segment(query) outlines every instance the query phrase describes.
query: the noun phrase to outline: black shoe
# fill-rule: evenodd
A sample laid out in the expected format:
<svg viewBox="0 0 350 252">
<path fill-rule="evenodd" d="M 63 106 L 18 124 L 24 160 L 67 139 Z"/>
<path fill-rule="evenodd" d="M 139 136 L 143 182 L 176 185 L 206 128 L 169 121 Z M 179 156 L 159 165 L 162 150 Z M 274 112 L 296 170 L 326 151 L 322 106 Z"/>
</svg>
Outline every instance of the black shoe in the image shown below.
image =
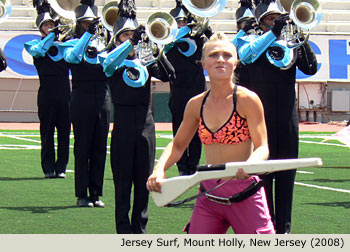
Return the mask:
<svg viewBox="0 0 350 252">
<path fill-rule="evenodd" d="M 81 207 L 92 207 L 95 205 L 86 197 L 82 198 L 78 198 L 77 203 L 78 206 Z"/>
<path fill-rule="evenodd" d="M 45 173 L 45 178 L 51 179 L 52 178 L 56 178 L 56 175 L 53 173 Z"/>
</svg>

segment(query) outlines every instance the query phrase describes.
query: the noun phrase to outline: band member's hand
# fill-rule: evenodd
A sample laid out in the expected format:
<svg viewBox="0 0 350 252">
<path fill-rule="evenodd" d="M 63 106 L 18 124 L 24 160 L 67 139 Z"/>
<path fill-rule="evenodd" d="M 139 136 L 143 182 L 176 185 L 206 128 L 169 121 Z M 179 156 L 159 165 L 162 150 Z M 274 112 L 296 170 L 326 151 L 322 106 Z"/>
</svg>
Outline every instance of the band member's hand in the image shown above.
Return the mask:
<svg viewBox="0 0 350 252">
<path fill-rule="evenodd" d="M 148 179 L 146 185 L 147 189 L 150 191 L 162 192 L 161 191 L 161 180 L 165 178 L 164 172 L 156 172 L 158 173 L 153 173 Z"/>
<path fill-rule="evenodd" d="M 211 27 L 209 25 L 206 30 L 205 29 L 204 33 L 207 38 L 210 38 L 212 36 L 213 32 Z"/>
<path fill-rule="evenodd" d="M 236 175 L 235 178 L 238 179 L 247 179 L 251 176 L 249 175 L 241 168 L 239 168 L 237 172 L 236 171 Z"/>
<path fill-rule="evenodd" d="M 290 18 L 288 13 L 284 14 L 282 14 L 276 18 L 274 22 L 274 26 L 272 27 L 272 31 L 276 37 L 279 37 L 283 28 L 287 23 L 287 22 Z"/>
<path fill-rule="evenodd" d="M 62 31 L 58 28 L 60 27 L 57 26 L 51 31 L 54 32 L 57 37 L 61 32 L 62 34 Z"/>
<path fill-rule="evenodd" d="M 254 19 L 256 18 L 248 18 L 250 19 L 246 20 L 242 29 L 245 33 L 252 29 L 254 29 L 254 28 L 257 24 L 256 20 Z"/>
<path fill-rule="evenodd" d="M 95 34 L 96 30 L 97 30 L 97 26 L 99 22 L 99 18 L 96 18 L 92 20 L 89 26 L 87 31 L 91 34 Z"/>
<path fill-rule="evenodd" d="M 192 29 L 197 25 L 197 23 L 193 21 L 193 22 L 188 23 L 186 26 Z"/>
<path fill-rule="evenodd" d="M 133 37 L 130 40 L 133 45 L 139 44 L 138 43 L 141 39 L 142 41 L 142 34 L 145 34 L 145 27 L 142 25 L 140 25 L 135 29 Z"/>
</svg>

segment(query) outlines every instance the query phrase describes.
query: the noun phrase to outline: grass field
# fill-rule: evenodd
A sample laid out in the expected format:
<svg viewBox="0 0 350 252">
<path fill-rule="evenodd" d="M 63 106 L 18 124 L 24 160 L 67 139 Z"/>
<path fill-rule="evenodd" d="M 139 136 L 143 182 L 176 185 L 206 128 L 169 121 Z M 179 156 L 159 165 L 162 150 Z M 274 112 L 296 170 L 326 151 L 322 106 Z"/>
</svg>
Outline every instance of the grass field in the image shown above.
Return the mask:
<svg viewBox="0 0 350 252">
<path fill-rule="evenodd" d="M 40 164 L 40 137 L 38 131 L 0 130 L 0 191 L 1 195 L 0 208 L 0 234 L 115 234 L 114 209 L 114 189 L 108 152 L 107 158 L 104 185 L 104 195 L 101 199 L 106 203 L 106 208 L 93 208 L 89 209 L 76 207 L 76 199 L 74 195 L 74 159 L 71 147 L 70 160 L 67 170 L 67 179 L 44 179 Z M 332 133 L 319 133 L 301 132 L 300 139 L 300 157 L 321 157 L 323 161 L 323 167 L 298 170 L 295 187 L 293 211 L 292 233 L 297 234 L 334 234 L 339 233 L 350 234 L 350 149 L 336 141 L 320 142 Z M 149 222 L 146 231 L 151 234 L 179 234 L 191 216 L 193 201 L 175 208 L 157 208 L 150 197 L 149 212 Z M 157 133 L 157 159 L 162 150 L 171 139 L 171 132 L 162 131 Z M 167 172 L 168 177 L 177 175 L 177 169 L 173 167 Z M 197 192 L 195 187 L 183 196 L 192 196 Z M 72 147 L 74 139 L 70 140 Z"/>
</svg>

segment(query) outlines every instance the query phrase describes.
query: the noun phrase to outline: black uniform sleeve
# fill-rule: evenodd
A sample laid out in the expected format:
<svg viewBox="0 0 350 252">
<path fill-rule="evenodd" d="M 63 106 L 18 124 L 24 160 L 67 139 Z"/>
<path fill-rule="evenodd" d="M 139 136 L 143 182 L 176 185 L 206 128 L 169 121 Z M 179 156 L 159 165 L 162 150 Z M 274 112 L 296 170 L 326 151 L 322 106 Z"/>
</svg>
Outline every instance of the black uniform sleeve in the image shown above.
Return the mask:
<svg viewBox="0 0 350 252">
<path fill-rule="evenodd" d="M 316 73 L 317 71 L 317 63 L 316 56 L 313 51 L 309 43 L 307 42 L 301 46 L 297 49 L 297 65 L 300 70 L 304 73 L 308 75 L 312 75 Z"/>
<path fill-rule="evenodd" d="M 163 54 L 157 62 L 151 65 L 150 64 L 149 70 L 152 76 L 164 82 L 168 82 L 166 81 L 172 82 L 175 78 L 175 70 L 171 63 L 168 61 L 167 57 Z"/>
</svg>

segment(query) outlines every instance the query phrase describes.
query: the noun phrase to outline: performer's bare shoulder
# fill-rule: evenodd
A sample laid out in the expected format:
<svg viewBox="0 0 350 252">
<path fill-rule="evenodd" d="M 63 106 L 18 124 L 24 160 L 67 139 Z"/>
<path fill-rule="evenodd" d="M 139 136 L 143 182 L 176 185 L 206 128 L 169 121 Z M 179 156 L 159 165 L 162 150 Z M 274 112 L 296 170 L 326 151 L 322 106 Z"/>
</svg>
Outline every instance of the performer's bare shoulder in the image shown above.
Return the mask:
<svg viewBox="0 0 350 252">
<path fill-rule="evenodd" d="M 237 111 L 241 116 L 245 118 L 250 114 L 255 111 L 259 111 L 259 110 L 263 109 L 263 107 L 260 99 L 256 93 L 244 87 L 240 86 L 238 86 L 237 91 Z"/>
<path fill-rule="evenodd" d="M 195 96 L 190 99 L 187 104 L 186 107 L 185 111 L 199 121 L 200 116 L 200 112 L 204 97 L 209 92 L 208 90 L 203 92 L 202 93 Z"/>
</svg>

